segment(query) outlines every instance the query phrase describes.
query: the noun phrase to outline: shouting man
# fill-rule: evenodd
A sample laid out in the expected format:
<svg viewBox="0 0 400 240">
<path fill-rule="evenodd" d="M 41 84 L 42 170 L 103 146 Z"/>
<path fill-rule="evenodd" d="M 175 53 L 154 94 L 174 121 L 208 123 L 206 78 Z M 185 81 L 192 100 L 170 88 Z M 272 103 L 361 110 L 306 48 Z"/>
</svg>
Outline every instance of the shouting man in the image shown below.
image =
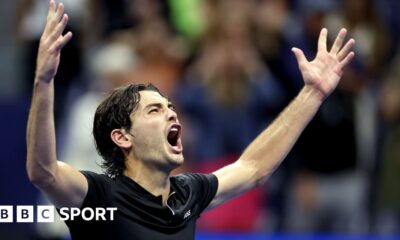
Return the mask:
<svg viewBox="0 0 400 240">
<path fill-rule="evenodd" d="M 94 119 L 93 133 L 98 151 L 103 158 L 106 174 L 96 174 L 92 172 L 78 171 L 74 167 L 57 160 L 53 111 L 54 97 L 54 80 L 60 60 L 60 51 L 72 37 L 72 32 L 63 33 L 69 18 L 64 12 L 64 6 L 51 0 L 46 24 L 40 43 L 33 94 L 27 129 L 27 169 L 30 181 L 47 196 L 57 208 L 68 207 L 83 208 L 117 208 L 114 214 L 106 219 L 87 221 L 81 217 L 67 223 L 73 239 L 193 239 L 196 220 L 204 210 L 216 207 L 264 183 L 285 157 L 303 130 L 315 114 L 324 100 L 337 86 L 345 67 L 354 56 L 352 49 L 355 41 L 351 39 L 344 44 L 346 29 L 341 29 L 331 49 L 327 50 L 327 29 L 322 29 L 318 41 L 318 51 L 314 60 L 308 61 L 300 49 L 293 48 L 304 82 L 304 86 L 297 96 L 268 128 L 263 131 L 247 148 L 237 161 L 210 174 L 200 174 L 188 173 L 171 176 L 171 171 L 181 165 L 184 161 L 181 137 L 181 126 L 172 103 L 166 98 L 152 85 L 135 84 L 116 89 L 98 106 Z"/>
</svg>

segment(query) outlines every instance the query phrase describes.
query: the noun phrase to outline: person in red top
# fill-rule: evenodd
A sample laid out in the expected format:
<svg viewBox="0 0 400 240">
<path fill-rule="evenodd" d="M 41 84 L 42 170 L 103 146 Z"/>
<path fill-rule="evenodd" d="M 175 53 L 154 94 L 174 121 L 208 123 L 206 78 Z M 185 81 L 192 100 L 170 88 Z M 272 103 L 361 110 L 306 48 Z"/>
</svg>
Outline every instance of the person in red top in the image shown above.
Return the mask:
<svg viewBox="0 0 400 240">
<path fill-rule="evenodd" d="M 331 49 L 327 50 L 327 29 L 322 29 L 318 42 L 318 51 L 314 60 L 308 61 L 300 49 L 293 48 L 304 82 L 304 86 L 297 96 L 267 129 L 266 129 L 252 142 L 235 162 L 210 174 L 183 174 L 171 177 L 171 171 L 181 165 L 184 160 L 181 139 L 181 126 L 172 104 L 152 85 L 130 85 L 115 90 L 101 103 L 96 112 L 93 131 L 98 151 L 103 157 L 107 175 L 78 171 L 74 167 L 57 160 L 53 112 L 54 96 L 54 79 L 59 63 L 61 50 L 72 38 L 72 32 L 63 33 L 69 18 L 64 12 L 64 6 L 51 0 L 46 25 L 40 41 L 32 101 L 27 128 L 27 170 L 30 181 L 47 196 L 56 207 L 118 207 L 115 221 L 104 221 L 80 223 L 82 219 L 68 223 L 73 238 L 80 239 L 87 237 L 103 239 L 194 239 L 194 222 L 203 210 L 216 207 L 264 183 L 288 153 L 301 133 L 320 107 L 324 100 L 336 87 L 342 75 L 344 68 L 354 56 L 352 49 L 355 40 L 351 39 L 344 43 L 347 30 L 341 29 Z"/>
</svg>

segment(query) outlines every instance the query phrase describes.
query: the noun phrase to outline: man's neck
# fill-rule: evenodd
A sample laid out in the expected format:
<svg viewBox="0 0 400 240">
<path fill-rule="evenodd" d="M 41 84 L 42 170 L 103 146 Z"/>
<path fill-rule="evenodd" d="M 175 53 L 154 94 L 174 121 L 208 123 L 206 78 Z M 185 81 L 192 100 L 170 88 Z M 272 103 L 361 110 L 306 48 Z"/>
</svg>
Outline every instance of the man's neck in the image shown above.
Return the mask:
<svg viewBox="0 0 400 240">
<path fill-rule="evenodd" d="M 170 180 L 169 182 L 170 172 L 168 171 L 162 171 L 155 168 L 151 168 L 139 162 L 135 162 L 131 168 L 129 163 L 127 164 L 126 169 L 123 174 L 133 180 L 150 193 L 155 196 L 162 196 L 163 203 L 164 207 L 170 193 Z"/>
</svg>

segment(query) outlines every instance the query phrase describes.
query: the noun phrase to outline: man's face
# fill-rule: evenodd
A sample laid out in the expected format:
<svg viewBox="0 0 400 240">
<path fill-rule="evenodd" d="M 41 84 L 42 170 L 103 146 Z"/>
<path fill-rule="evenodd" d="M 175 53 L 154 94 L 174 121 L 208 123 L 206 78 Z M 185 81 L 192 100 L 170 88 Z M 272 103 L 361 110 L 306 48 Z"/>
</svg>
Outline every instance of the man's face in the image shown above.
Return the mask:
<svg viewBox="0 0 400 240">
<path fill-rule="evenodd" d="M 132 152 L 134 156 L 145 164 L 149 164 L 153 167 L 160 168 L 164 170 L 170 170 L 179 166 L 182 164 L 184 159 L 182 154 L 183 148 L 180 135 L 181 135 L 181 126 L 178 120 L 177 115 L 172 104 L 158 93 L 154 91 L 140 91 L 140 101 L 137 110 L 131 115 L 132 127 L 130 131 L 132 135 Z"/>
</svg>

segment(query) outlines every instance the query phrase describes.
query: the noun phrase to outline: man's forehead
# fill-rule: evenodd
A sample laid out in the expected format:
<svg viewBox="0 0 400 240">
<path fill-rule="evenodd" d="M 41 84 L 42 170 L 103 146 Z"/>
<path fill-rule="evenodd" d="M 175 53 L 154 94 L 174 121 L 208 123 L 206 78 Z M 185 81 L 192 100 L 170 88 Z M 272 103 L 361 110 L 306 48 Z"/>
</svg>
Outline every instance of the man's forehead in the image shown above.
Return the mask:
<svg viewBox="0 0 400 240">
<path fill-rule="evenodd" d="M 139 92 L 140 96 L 140 100 L 139 105 L 142 107 L 146 107 L 146 105 L 154 103 L 163 103 L 168 104 L 170 101 L 166 98 L 161 95 L 157 92 L 156 91 L 152 91 L 144 90 L 146 91 L 141 91 Z"/>
</svg>

